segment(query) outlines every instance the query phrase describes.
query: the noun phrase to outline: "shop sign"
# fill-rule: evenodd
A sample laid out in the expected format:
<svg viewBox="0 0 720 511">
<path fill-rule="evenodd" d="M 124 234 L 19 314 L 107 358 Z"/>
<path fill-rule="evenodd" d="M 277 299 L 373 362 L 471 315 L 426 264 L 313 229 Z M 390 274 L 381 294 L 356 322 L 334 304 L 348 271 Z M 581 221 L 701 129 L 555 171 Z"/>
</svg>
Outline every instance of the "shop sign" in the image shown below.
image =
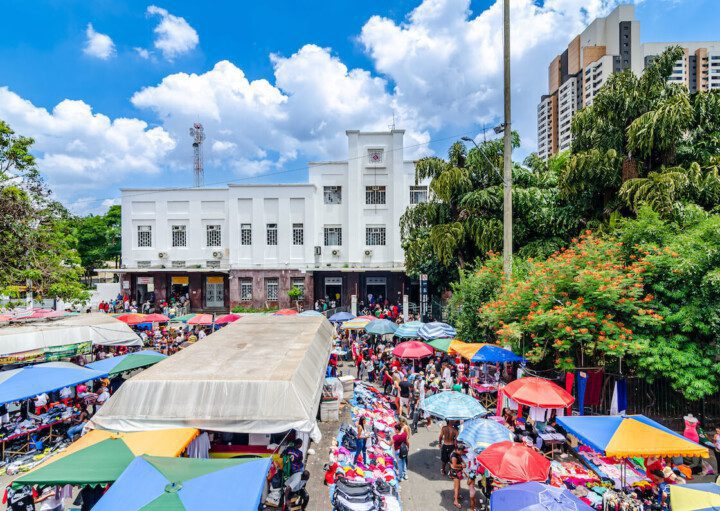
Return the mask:
<svg viewBox="0 0 720 511">
<path fill-rule="evenodd" d="M 89 354 L 91 352 L 92 342 L 84 342 L 80 343 L 59 346 L 49 347 L 45 349 L 45 360 L 48 362 L 53 361 L 57 361 L 79 355 Z"/>
<path fill-rule="evenodd" d="M 207 278 L 207 283 L 210 284 L 223 284 L 225 279 L 221 276 L 210 276 L 208 277 Z"/>
<path fill-rule="evenodd" d="M 128 280 L 123 280 L 122 285 L 123 289 L 130 289 L 130 281 Z"/>
<path fill-rule="evenodd" d="M 342 277 L 325 277 L 325 285 L 342 285 Z"/>
<path fill-rule="evenodd" d="M 19 363 L 31 363 L 40 362 L 44 361 L 44 350 L 41 349 L 37 350 L 33 350 L 29 351 L 21 352 L 0 357 L 0 365 L 14 364 Z"/>
<path fill-rule="evenodd" d="M 175 276 L 171 277 L 171 284 L 174 285 L 189 285 L 189 276 Z"/>
<path fill-rule="evenodd" d="M 137 277 L 137 284 L 140 285 L 144 285 L 153 284 L 154 282 L 154 277 Z"/>
</svg>

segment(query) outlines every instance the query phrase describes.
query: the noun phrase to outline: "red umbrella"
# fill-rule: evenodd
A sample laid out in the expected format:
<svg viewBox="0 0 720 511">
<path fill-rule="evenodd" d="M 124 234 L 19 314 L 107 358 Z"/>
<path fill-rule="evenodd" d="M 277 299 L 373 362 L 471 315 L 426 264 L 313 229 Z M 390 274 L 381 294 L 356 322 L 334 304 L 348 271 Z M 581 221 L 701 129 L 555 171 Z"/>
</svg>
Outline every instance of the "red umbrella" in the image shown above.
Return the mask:
<svg viewBox="0 0 720 511">
<path fill-rule="evenodd" d="M 115 318 L 129 325 L 136 325 L 142 323 L 147 322 L 144 314 L 131 313 L 129 314 L 124 314 L 118 316 Z"/>
<path fill-rule="evenodd" d="M 561 387 L 550 381 L 542 378 L 534 377 L 525 377 L 514 381 L 504 387 L 503 390 L 504 394 L 518 403 L 528 406 L 543 408 L 565 408 L 573 404 L 575 398 Z"/>
<path fill-rule="evenodd" d="M 169 318 L 166 316 L 162 314 L 152 313 L 154 314 L 148 314 L 144 316 L 144 322 L 160 323 L 169 322 Z"/>
<path fill-rule="evenodd" d="M 523 444 L 505 441 L 489 445 L 477 458 L 478 462 L 490 472 L 494 477 L 512 482 L 526 482 L 533 481 L 544 482 L 548 479 L 551 461 L 537 451 Z"/>
<path fill-rule="evenodd" d="M 432 347 L 422 342 L 414 341 L 407 341 L 399 344 L 393 349 L 392 354 L 399 358 L 414 359 L 419 359 L 431 356 L 433 355 L 434 351 Z"/>
<path fill-rule="evenodd" d="M 299 312 L 295 309 L 289 309 L 285 308 L 287 309 L 281 309 L 275 312 L 273 315 L 280 315 L 284 316 L 293 315 L 297 315 Z"/>
<path fill-rule="evenodd" d="M 198 314 L 187 321 L 187 325 L 213 325 L 213 314 Z"/>
<path fill-rule="evenodd" d="M 218 317 L 215 322 L 217 324 L 225 324 L 233 322 L 243 317 L 238 314 L 228 314 Z"/>
</svg>

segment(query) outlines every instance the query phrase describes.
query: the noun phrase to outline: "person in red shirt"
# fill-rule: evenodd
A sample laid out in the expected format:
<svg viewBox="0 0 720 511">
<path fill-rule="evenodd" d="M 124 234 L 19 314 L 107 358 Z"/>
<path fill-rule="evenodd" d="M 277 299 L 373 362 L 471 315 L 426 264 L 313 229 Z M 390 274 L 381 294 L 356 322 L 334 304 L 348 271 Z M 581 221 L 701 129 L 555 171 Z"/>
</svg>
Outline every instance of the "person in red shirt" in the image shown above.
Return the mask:
<svg viewBox="0 0 720 511">
<path fill-rule="evenodd" d="M 398 463 L 398 480 L 406 480 L 407 478 L 406 472 L 407 462 L 407 458 L 409 451 L 409 446 L 407 434 L 402 428 L 402 427 L 399 423 L 395 425 L 395 434 L 392 438 L 394 452 Z"/>
</svg>

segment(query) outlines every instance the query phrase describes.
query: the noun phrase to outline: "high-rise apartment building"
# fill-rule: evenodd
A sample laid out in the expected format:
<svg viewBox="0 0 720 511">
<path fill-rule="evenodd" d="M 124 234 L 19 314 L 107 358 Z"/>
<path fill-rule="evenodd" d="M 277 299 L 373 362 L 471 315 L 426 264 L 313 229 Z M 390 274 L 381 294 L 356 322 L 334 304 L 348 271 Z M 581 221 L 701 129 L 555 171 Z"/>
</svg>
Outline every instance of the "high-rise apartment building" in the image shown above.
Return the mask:
<svg viewBox="0 0 720 511">
<path fill-rule="evenodd" d="M 640 43 L 640 24 L 635 18 L 634 5 L 620 5 L 604 18 L 597 18 L 580 34 L 571 40 L 566 50 L 551 61 L 548 70 L 548 93 L 542 96 L 537 110 L 538 136 L 538 155 L 545 159 L 556 152 L 569 149 L 572 141 L 571 124 L 575 113 L 582 108 L 591 104 L 602 86 L 613 73 L 628 69 L 639 75 L 650 62 L 669 46 L 679 45 L 685 48 L 685 56 L 678 61 L 669 81 L 686 85 L 690 91 L 720 89 L 720 42 L 682 43 Z"/>
</svg>

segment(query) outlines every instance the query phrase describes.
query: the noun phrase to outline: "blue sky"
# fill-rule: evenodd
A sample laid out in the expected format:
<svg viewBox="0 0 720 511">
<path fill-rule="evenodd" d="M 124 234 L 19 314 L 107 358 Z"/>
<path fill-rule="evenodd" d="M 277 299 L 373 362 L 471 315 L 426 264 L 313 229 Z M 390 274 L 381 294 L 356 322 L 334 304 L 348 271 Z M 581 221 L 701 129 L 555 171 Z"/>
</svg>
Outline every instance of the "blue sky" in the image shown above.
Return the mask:
<svg viewBox="0 0 720 511">
<path fill-rule="evenodd" d="M 385 129 L 395 114 L 397 126 L 406 129 L 407 157 L 444 153 L 454 136 L 478 134 L 479 126 L 496 124 L 501 108 L 500 10 L 495 1 L 441 0 L 409 1 L 208 2 L 70 1 L 8 1 L 0 21 L 0 115 L 21 133 L 34 136 L 41 168 L 58 197 L 78 213 L 102 211 L 122 186 L 180 186 L 192 184 L 189 127 L 196 119 L 206 124 L 206 182 L 240 181 L 304 181 L 306 161 L 345 157 L 344 129 Z M 535 106 L 546 85 L 546 64 L 589 19 L 610 9 L 615 0 L 513 0 L 514 124 L 523 137 L 522 155 L 534 149 Z M 645 0 L 636 7 L 644 41 L 717 39 L 720 15 L 713 0 Z"/>
</svg>

